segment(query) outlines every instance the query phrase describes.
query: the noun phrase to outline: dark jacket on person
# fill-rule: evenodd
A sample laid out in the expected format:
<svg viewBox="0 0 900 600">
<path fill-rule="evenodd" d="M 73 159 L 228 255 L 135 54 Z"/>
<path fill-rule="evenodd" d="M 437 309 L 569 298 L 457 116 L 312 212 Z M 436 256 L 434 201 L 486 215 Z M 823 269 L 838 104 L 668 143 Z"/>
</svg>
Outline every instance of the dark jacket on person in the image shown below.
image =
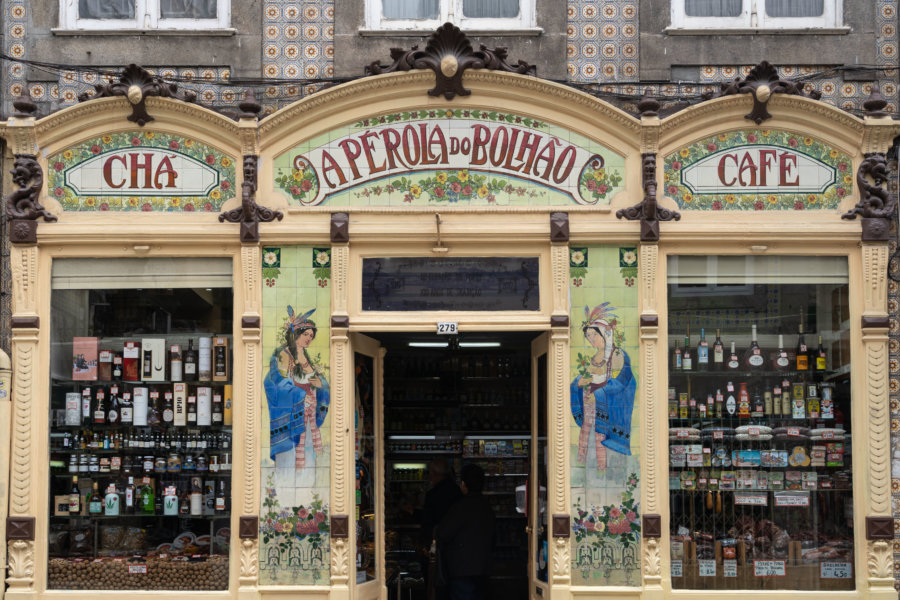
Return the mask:
<svg viewBox="0 0 900 600">
<path fill-rule="evenodd" d="M 420 545 L 425 548 L 430 547 L 434 534 L 434 530 L 444 517 L 452 505 L 462 497 L 462 492 L 452 477 L 446 477 L 425 493 L 422 521 L 422 528 L 420 534 Z"/>
<path fill-rule="evenodd" d="M 448 579 L 467 577 L 479 577 L 489 574 L 490 558 L 493 547 L 495 518 L 489 502 L 482 494 L 470 492 L 462 497 L 452 506 L 438 526 L 436 538 L 438 545 L 439 558 L 443 572 Z"/>
</svg>

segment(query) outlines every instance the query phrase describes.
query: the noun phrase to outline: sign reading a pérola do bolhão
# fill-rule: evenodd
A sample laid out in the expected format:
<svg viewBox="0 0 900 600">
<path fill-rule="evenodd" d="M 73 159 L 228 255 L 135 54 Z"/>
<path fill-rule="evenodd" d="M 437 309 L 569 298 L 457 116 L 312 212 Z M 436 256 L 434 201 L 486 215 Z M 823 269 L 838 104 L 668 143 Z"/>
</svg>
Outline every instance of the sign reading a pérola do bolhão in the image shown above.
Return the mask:
<svg viewBox="0 0 900 600">
<path fill-rule="evenodd" d="M 624 186 L 624 157 L 574 132 L 526 116 L 489 111 L 450 109 L 412 111 L 376 116 L 313 138 L 274 159 L 275 185 L 294 205 L 369 206 L 435 205 L 461 203 L 476 205 L 606 205 Z"/>
</svg>

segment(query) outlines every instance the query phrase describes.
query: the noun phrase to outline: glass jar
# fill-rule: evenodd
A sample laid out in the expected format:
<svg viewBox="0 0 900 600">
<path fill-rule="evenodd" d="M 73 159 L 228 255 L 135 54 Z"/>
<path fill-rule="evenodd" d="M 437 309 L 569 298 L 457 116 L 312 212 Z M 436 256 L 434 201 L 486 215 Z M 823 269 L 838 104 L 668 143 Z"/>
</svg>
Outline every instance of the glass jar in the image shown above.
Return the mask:
<svg viewBox="0 0 900 600">
<path fill-rule="evenodd" d="M 89 462 L 89 472 L 94 473 L 99 473 L 99 458 L 96 456 L 91 456 Z"/>
<path fill-rule="evenodd" d="M 149 473 L 153 472 L 154 468 L 154 457 L 150 455 L 146 455 L 148 456 L 144 456 L 142 463 L 142 469 L 144 473 Z"/>
<path fill-rule="evenodd" d="M 167 462 L 166 457 L 160 456 L 155 458 L 154 463 L 154 470 L 159 473 L 167 471 Z"/>
<path fill-rule="evenodd" d="M 183 461 L 182 466 L 182 471 L 196 471 L 196 464 L 192 455 L 186 455 Z"/>
<path fill-rule="evenodd" d="M 182 458 L 180 454 L 176 453 L 170 453 L 168 457 L 167 464 L 167 472 L 174 473 L 179 473 L 182 469 Z"/>
<path fill-rule="evenodd" d="M 196 469 L 198 472 L 203 471 L 208 471 L 209 469 L 207 458 L 204 454 L 201 454 L 196 457 Z"/>
</svg>

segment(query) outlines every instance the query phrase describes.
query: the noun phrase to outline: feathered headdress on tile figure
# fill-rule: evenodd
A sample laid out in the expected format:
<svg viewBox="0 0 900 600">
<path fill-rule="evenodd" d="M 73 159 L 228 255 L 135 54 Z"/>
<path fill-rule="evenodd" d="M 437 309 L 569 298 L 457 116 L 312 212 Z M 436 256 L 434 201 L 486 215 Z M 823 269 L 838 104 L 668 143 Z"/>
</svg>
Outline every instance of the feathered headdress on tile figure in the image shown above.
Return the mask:
<svg viewBox="0 0 900 600">
<path fill-rule="evenodd" d="M 286 334 L 291 334 L 296 333 L 301 330 L 312 328 L 316 328 L 316 323 L 308 317 L 317 310 L 314 308 L 301 315 L 295 315 L 294 310 L 290 304 L 287 307 L 288 318 L 285 323 L 284 329 Z"/>
<path fill-rule="evenodd" d="M 582 329 L 593 327 L 607 327 L 615 329 L 617 322 L 618 316 L 612 312 L 617 309 L 611 307 L 609 302 L 605 302 L 591 310 L 589 306 L 585 306 L 585 320 L 582 324 Z"/>
</svg>

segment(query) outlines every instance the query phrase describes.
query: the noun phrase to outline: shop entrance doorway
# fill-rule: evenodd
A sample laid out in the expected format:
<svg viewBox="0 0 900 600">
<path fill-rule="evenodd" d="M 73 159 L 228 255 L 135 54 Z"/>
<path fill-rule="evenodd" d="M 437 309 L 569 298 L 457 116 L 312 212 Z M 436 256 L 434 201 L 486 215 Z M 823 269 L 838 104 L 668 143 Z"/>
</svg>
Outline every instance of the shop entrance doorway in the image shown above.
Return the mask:
<svg viewBox="0 0 900 600">
<path fill-rule="evenodd" d="M 440 585 L 484 559 L 489 566 L 484 582 L 485 597 L 498 600 L 547 597 L 547 555 L 548 521 L 546 512 L 547 452 L 547 334 L 528 332 L 470 333 L 452 337 L 395 332 L 377 334 L 377 338 L 354 336 L 357 367 L 357 397 L 365 396 L 366 383 L 358 377 L 371 363 L 373 372 L 373 413 L 370 450 L 365 421 L 356 423 L 363 439 L 358 439 L 358 472 L 369 471 L 369 476 L 359 479 L 358 499 L 362 526 L 357 528 L 358 562 L 368 563 L 374 579 L 384 583 L 367 587 L 358 569 L 357 598 L 370 597 L 364 592 L 370 587 L 374 598 L 386 591 L 388 600 L 427 600 L 429 586 Z M 488 505 L 493 516 L 493 533 L 474 526 L 473 507 Z M 474 550 L 460 554 L 443 546 L 440 535 Z M 362 517 L 367 510 L 373 515 L 369 526 Z M 481 480 L 481 501 L 473 500 Z M 430 554 L 437 531 L 436 556 Z"/>
</svg>

